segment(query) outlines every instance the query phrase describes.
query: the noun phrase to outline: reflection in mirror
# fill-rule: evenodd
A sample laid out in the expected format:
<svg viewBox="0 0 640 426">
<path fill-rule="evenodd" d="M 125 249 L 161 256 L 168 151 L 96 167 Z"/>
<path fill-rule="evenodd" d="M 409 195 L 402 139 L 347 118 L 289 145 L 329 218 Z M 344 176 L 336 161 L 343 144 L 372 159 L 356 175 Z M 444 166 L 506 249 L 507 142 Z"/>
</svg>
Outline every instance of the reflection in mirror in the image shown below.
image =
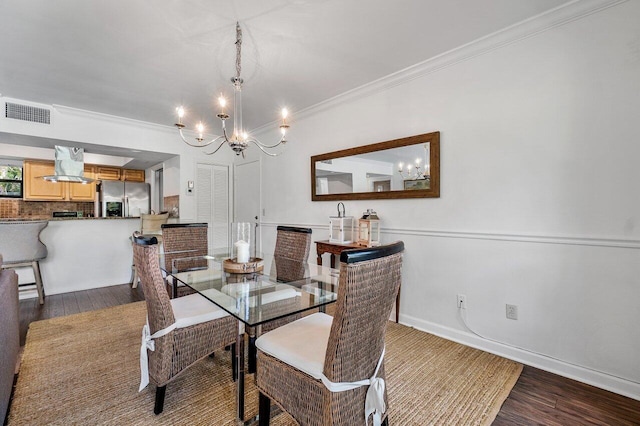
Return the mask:
<svg viewBox="0 0 640 426">
<path fill-rule="evenodd" d="M 398 198 L 439 197 L 439 132 L 426 134 L 314 156 L 311 160 L 312 178 L 312 201 L 324 200 L 369 199 Z"/>
</svg>

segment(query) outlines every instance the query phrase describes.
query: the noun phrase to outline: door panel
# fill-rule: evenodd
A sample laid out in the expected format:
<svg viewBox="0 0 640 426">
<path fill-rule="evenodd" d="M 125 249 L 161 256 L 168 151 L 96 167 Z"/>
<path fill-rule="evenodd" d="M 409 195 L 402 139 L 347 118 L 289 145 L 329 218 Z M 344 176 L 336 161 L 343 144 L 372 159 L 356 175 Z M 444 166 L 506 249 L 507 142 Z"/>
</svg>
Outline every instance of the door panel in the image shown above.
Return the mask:
<svg viewBox="0 0 640 426">
<path fill-rule="evenodd" d="M 229 170 L 229 166 L 198 163 L 196 173 L 196 183 L 195 187 L 196 201 L 196 222 L 205 222 L 209 224 L 209 232 L 208 234 L 210 251 L 226 250 L 228 246 L 230 213 Z"/>
</svg>

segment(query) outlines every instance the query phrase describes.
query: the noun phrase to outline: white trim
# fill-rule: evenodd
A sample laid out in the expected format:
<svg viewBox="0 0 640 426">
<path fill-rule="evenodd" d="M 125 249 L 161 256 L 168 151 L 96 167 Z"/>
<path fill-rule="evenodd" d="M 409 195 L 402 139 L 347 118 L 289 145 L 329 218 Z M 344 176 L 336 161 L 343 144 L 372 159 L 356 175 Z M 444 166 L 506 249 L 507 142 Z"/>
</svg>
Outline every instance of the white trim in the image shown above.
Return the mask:
<svg viewBox="0 0 640 426">
<path fill-rule="evenodd" d="M 440 325 L 401 313 L 400 318 L 400 323 L 438 336 L 458 343 L 478 349 L 556 374 L 601 388 L 640 401 L 640 383 L 625 380 L 609 374 L 586 368 L 505 344 L 495 343 L 481 338 L 467 332 Z"/>
<path fill-rule="evenodd" d="M 443 238 L 476 239 L 485 240 L 492 240 L 512 242 L 522 242 L 548 244 L 557 244 L 568 245 L 636 249 L 640 249 L 640 240 L 608 238 L 604 237 L 564 236 L 555 236 L 508 234 L 484 232 L 432 230 L 404 228 L 381 228 L 381 234 L 404 235 Z M 261 226 L 274 228 L 281 225 L 305 227 L 323 230 L 328 230 L 328 224 L 298 224 L 271 222 L 262 222 Z"/>
<path fill-rule="evenodd" d="M 411 66 L 355 88 L 306 108 L 293 112 L 292 116 L 299 120 L 329 109 L 334 108 L 341 104 L 356 100 L 388 89 L 405 83 L 506 46 L 534 36 L 550 29 L 558 27 L 629 0 L 574 0 L 530 18 L 497 31 Z M 251 130 L 253 134 L 262 132 L 271 128 L 280 122 L 275 120 Z"/>
<path fill-rule="evenodd" d="M 78 117 L 104 121 L 119 124 L 132 125 L 167 132 L 175 133 L 175 129 L 170 126 L 124 117 L 118 116 L 87 110 L 55 104 L 52 104 L 52 107 L 55 112 L 63 114 L 74 115 Z"/>
</svg>

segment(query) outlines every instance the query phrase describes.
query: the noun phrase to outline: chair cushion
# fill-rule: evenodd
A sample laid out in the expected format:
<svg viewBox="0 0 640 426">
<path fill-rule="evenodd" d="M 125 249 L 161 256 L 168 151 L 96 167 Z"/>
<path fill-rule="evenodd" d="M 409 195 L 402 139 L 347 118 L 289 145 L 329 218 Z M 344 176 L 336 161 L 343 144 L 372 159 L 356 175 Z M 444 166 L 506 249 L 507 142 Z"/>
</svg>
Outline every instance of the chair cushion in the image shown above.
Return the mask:
<svg viewBox="0 0 640 426">
<path fill-rule="evenodd" d="M 333 318 L 325 313 L 316 313 L 282 326 L 259 337 L 256 341 L 256 347 L 261 351 L 276 358 L 289 365 L 319 380 L 322 374 L 327 346 Z"/>
<path fill-rule="evenodd" d="M 171 299 L 171 303 L 176 323 L 177 328 L 182 328 L 225 317 L 229 314 L 199 294 L 191 294 L 182 297 Z"/>
</svg>

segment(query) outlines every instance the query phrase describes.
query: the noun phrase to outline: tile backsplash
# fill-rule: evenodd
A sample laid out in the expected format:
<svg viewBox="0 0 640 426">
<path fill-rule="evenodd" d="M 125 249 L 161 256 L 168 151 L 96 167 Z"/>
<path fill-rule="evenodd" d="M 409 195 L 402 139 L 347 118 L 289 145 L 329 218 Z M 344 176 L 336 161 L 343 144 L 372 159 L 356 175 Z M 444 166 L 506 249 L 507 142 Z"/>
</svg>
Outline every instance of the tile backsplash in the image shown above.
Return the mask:
<svg viewBox="0 0 640 426">
<path fill-rule="evenodd" d="M 84 217 L 88 217 L 94 214 L 94 202 L 57 202 L 35 201 L 25 201 L 21 199 L 16 199 L 0 198 L 0 218 L 41 219 L 50 219 L 53 211 L 81 211 Z"/>
</svg>

